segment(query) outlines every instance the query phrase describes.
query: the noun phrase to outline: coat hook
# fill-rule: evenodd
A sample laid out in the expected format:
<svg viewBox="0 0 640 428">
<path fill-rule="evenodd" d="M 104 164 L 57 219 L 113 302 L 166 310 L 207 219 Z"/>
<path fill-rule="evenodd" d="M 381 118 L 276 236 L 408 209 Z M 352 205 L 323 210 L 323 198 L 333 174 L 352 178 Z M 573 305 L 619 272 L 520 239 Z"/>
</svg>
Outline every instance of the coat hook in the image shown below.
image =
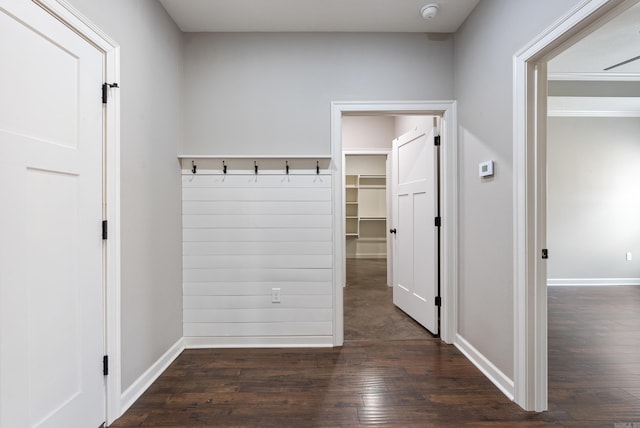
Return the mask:
<svg viewBox="0 0 640 428">
<path fill-rule="evenodd" d="M 192 160 L 192 168 L 191 170 L 193 174 L 196 174 L 197 170 L 197 165 L 196 165 L 194 160 Z"/>
<path fill-rule="evenodd" d="M 257 161 L 254 161 L 254 172 L 257 176 L 258 172 L 258 168 Z"/>
<path fill-rule="evenodd" d="M 320 172 L 319 162 L 317 159 L 316 170 L 316 172 L 319 176 Z"/>
<path fill-rule="evenodd" d="M 289 172 L 289 166 L 288 161 L 285 161 L 286 165 L 286 173 L 288 176 Z"/>
<path fill-rule="evenodd" d="M 222 162 L 223 167 L 222 172 L 223 170 L 223 174 L 227 174 L 227 167 L 224 160 Z"/>
</svg>

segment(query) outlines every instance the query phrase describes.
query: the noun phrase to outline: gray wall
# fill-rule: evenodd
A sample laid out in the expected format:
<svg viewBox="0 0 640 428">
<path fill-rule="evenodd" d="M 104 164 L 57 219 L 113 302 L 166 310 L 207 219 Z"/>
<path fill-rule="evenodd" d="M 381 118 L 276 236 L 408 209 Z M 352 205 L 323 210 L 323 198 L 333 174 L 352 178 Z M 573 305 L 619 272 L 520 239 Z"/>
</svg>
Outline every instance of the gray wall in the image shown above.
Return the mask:
<svg viewBox="0 0 640 428">
<path fill-rule="evenodd" d="M 122 389 L 126 389 L 182 336 L 181 257 L 181 192 L 180 169 L 177 159 L 181 137 L 182 50 L 181 33 L 156 0 L 112 0 L 105 2 L 90 0 L 71 0 L 72 4 L 121 46 L 121 164 L 122 287 Z"/>
<path fill-rule="evenodd" d="M 508 377 L 513 376 L 513 235 L 513 149 L 512 59 L 515 53 L 575 5 L 579 0 L 482 0 L 455 36 L 455 97 L 458 102 L 459 140 L 459 245 L 459 333 Z M 478 176 L 478 163 L 487 160 L 495 160 L 495 178 L 483 182 Z"/>
<path fill-rule="evenodd" d="M 551 117 L 548 121 L 548 244 L 551 254 L 548 265 L 548 277 L 552 279 L 583 278 L 640 278 L 640 118 L 572 117 Z M 626 252 L 632 252 L 634 259 L 626 262 Z"/>
<path fill-rule="evenodd" d="M 239 34 L 235 33 L 185 33 L 184 98 L 184 152 L 189 154 L 298 155 L 330 154 L 330 101 L 337 101 L 451 99 L 453 95 L 453 40 L 431 41 L 426 34 L 298 33 Z"/>
</svg>

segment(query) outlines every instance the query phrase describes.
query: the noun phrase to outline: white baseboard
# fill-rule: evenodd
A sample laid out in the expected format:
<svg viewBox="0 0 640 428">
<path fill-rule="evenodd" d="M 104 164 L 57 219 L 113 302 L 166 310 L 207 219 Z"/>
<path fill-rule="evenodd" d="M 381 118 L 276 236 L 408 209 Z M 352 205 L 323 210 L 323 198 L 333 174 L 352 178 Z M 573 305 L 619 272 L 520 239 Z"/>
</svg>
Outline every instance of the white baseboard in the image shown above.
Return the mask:
<svg viewBox="0 0 640 428">
<path fill-rule="evenodd" d="M 130 386 L 121 394 L 121 414 L 124 414 L 134 403 L 185 349 L 184 342 L 184 338 L 181 338 L 168 350 Z"/>
<path fill-rule="evenodd" d="M 207 348 L 294 348 L 333 347 L 333 336 L 284 336 L 268 337 L 184 337 L 184 344 L 186 349 Z"/>
<path fill-rule="evenodd" d="M 461 336 L 457 334 L 454 344 L 491 382 L 511 400 L 514 400 L 514 382 L 502 372 L 482 354 Z"/>
<path fill-rule="evenodd" d="M 546 281 L 548 286 L 612 286 L 635 285 L 640 285 L 640 278 L 582 278 L 554 279 L 550 278 Z"/>
</svg>

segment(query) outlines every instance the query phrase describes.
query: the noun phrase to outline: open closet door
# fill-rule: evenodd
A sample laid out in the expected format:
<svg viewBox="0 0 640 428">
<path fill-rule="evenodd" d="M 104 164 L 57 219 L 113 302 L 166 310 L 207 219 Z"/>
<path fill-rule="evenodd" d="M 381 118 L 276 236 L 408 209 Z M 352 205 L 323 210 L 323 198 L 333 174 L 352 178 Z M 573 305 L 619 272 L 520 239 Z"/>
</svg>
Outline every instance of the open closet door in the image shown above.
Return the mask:
<svg viewBox="0 0 640 428">
<path fill-rule="evenodd" d="M 434 130 L 428 134 L 421 131 L 411 131 L 393 141 L 392 169 L 393 203 L 393 224 L 390 230 L 390 235 L 394 245 L 393 294 L 394 304 L 434 334 L 438 334 L 438 313 L 436 303 L 438 292 L 438 230 L 436 224 L 438 195 L 437 190 L 437 150 L 434 144 Z"/>
</svg>

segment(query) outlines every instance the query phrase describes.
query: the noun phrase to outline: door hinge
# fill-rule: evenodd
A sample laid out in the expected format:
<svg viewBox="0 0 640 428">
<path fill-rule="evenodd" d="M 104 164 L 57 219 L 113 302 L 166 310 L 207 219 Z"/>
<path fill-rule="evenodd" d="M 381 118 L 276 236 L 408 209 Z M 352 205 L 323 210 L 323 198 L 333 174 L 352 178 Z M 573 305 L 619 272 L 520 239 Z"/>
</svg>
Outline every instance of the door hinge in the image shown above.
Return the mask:
<svg viewBox="0 0 640 428">
<path fill-rule="evenodd" d="M 441 138 L 439 135 L 434 137 L 434 145 L 436 146 L 440 146 L 441 144 Z"/>
<path fill-rule="evenodd" d="M 108 222 L 107 220 L 103 220 L 102 223 L 102 239 L 104 240 L 108 239 Z"/>
<path fill-rule="evenodd" d="M 103 375 L 106 376 L 109 374 L 109 362 L 108 355 L 104 355 L 103 358 Z"/>
<path fill-rule="evenodd" d="M 548 249 L 542 249 L 542 259 L 548 259 L 549 257 Z"/>
<path fill-rule="evenodd" d="M 437 217 L 435 217 L 435 227 L 441 227 L 441 217 L 439 216 Z"/>
<path fill-rule="evenodd" d="M 108 98 L 108 89 L 111 88 L 119 88 L 119 87 L 118 83 L 108 83 L 104 82 L 102 86 L 102 102 L 103 104 L 107 104 Z"/>
<path fill-rule="evenodd" d="M 435 306 L 440 307 L 442 302 L 442 301 L 440 296 L 436 296 L 435 299 L 435 303 L 434 301 Z"/>
</svg>

